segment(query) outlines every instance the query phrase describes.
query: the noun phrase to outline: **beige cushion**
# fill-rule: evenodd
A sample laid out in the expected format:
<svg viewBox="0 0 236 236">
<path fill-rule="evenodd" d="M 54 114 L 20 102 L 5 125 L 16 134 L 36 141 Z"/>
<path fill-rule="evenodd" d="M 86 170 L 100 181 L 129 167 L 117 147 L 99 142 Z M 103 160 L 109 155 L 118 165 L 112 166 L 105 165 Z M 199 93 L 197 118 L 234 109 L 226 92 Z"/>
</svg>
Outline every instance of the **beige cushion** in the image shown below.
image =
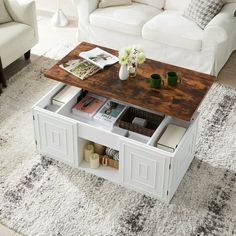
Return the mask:
<svg viewBox="0 0 236 236">
<path fill-rule="evenodd" d="M 137 2 L 149 5 L 155 7 L 159 9 L 162 9 L 164 7 L 165 1 L 166 0 L 134 0 L 132 1 Z"/>
<path fill-rule="evenodd" d="M 8 22 L 10 23 L 1 24 L 0 27 L 0 54 L 2 59 L 3 67 L 10 64 L 12 61 L 16 60 L 19 55 L 21 56 L 22 55 L 31 48 L 35 37 L 34 33 L 34 29 L 28 25 L 14 22 Z"/>
<path fill-rule="evenodd" d="M 5 7 L 4 1 L 2 0 L 0 0 L 0 24 L 5 23 L 12 21 L 12 20 L 7 11 Z"/>
<path fill-rule="evenodd" d="M 200 51 L 202 48 L 202 42 L 204 31 L 199 27 L 192 21 L 184 17 L 180 11 L 169 11 L 167 10 L 153 18 L 144 25 L 142 33 L 143 38 L 149 40 L 159 43 L 179 48 L 196 51 Z"/>
<path fill-rule="evenodd" d="M 165 7 L 166 10 L 175 10 L 184 11 L 188 6 L 190 2 L 190 0 L 166 0 Z"/>
<path fill-rule="evenodd" d="M 98 6 L 100 8 L 102 8 L 114 6 L 129 5 L 133 4 L 132 3 L 132 1 L 130 0 L 100 0 Z"/>
<path fill-rule="evenodd" d="M 119 6 L 99 9 L 99 8 L 90 14 L 90 21 L 91 25 L 103 28 L 108 30 L 135 35 L 141 35 L 143 25 L 149 20 L 153 17 L 162 12 L 163 11 L 151 6 L 137 3 L 133 3 L 132 5 L 126 6 Z"/>
</svg>

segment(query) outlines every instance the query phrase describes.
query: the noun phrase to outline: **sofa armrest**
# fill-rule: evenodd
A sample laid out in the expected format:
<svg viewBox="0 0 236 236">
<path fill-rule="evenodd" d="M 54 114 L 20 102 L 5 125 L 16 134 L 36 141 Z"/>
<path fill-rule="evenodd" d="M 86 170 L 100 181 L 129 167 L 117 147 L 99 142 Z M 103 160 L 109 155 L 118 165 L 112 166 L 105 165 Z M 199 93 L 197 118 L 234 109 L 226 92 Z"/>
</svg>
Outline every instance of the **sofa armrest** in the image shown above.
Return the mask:
<svg viewBox="0 0 236 236">
<path fill-rule="evenodd" d="M 235 30 L 236 26 L 236 20 L 234 17 L 234 11 L 236 8 L 236 3 L 228 3 L 222 8 L 221 12 L 214 17 L 208 24 L 204 30 L 203 42 L 208 45 L 211 44 L 215 45 L 220 43 L 226 41 L 233 30 Z"/>
<path fill-rule="evenodd" d="M 78 14 L 79 20 L 80 22 L 89 23 L 89 17 L 90 13 L 97 9 L 99 0 L 73 0 L 74 4 L 76 5 L 78 10 Z"/>
<path fill-rule="evenodd" d="M 5 0 L 5 4 L 8 11 L 12 19 L 17 22 L 29 25 L 30 26 L 34 29 L 35 35 L 37 38 L 38 36 L 37 20 L 36 15 L 36 8 L 35 1 L 29 0 Z"/>
</svg>

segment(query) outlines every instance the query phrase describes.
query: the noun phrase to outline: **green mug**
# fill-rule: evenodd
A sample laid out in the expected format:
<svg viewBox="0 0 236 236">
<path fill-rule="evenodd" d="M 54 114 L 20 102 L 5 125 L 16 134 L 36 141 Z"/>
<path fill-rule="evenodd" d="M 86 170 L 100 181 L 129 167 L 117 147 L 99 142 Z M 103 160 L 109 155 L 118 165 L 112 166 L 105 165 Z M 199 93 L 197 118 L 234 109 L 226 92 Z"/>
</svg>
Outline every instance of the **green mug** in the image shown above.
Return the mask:
<svg viewBox="0 0 236 236">
<path fill-rule="evenodd" d="M 172 86 L 176 86 L 177 84 L 181 82 L 181 77 L 175 72 L 167 72 L 167 77 L 168 85 Z"/>
<path fill-rule="evenodd" d="M 160 75 L 158 74 L 152 74 L 150 78 L 150 86 L 153 88 L 159 88 L 159 89 L 164 86 L 164 81 Z"/>
</svg>

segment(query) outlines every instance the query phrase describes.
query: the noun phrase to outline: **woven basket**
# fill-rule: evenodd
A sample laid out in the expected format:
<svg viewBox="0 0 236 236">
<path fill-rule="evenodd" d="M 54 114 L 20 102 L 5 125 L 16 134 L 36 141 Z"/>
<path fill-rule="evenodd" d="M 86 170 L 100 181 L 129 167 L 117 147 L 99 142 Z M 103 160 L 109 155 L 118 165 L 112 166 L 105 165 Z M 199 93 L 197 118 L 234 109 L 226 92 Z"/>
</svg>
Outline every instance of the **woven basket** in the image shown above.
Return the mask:
<svg viewBox="0 0 236 236">
<path fill-rule="evenodd" d="M 115 160 L 112 159 L 105 155 L 104 156 L 100 156 L 100 164 L 104 166 L 109 166 L 116 169 L 119 169 L 119 161 Z"/>
<path fill-rule="evenodd" d="M 132 107 L 131 107 L 126 110 L 126 111 L 121 117 L 118 122 L 119 123 L 119 127 L 141 134 L 151 137 L 164 118 L 164 116 L 159 115 L 148 112 Z M 147 120 L 147 123 L 146 127 L 143 127 L 136 124 L 132 124 L 132 122 L 135 117 L 137 117 L 142 118 Z"/>
</svg>

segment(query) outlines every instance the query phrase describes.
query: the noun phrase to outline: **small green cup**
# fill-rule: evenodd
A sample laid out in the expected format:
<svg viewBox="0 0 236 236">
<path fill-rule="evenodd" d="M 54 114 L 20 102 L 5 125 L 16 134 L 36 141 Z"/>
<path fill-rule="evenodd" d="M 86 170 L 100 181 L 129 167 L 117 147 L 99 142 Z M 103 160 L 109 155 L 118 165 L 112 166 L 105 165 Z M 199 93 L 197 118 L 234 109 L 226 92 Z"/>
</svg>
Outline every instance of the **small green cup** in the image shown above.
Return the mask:
<svg viewBox="0 0 236 236">
<path fill-rule="evenodd" d="M 177 84 L 181 82 L 181 77 L 175 72 L 167 72 L 167 77 L 168 85 L 172 86 L 176 86 Z"/>
<path fill-rule="evenodd" d="M 152 74 L 150 78 L 150 86 L 153 88 L 157 88 L 159 89 L 163 87 L 164 85 L 164 81 L 160 75 L 158 74 Z"/>
</svg>

